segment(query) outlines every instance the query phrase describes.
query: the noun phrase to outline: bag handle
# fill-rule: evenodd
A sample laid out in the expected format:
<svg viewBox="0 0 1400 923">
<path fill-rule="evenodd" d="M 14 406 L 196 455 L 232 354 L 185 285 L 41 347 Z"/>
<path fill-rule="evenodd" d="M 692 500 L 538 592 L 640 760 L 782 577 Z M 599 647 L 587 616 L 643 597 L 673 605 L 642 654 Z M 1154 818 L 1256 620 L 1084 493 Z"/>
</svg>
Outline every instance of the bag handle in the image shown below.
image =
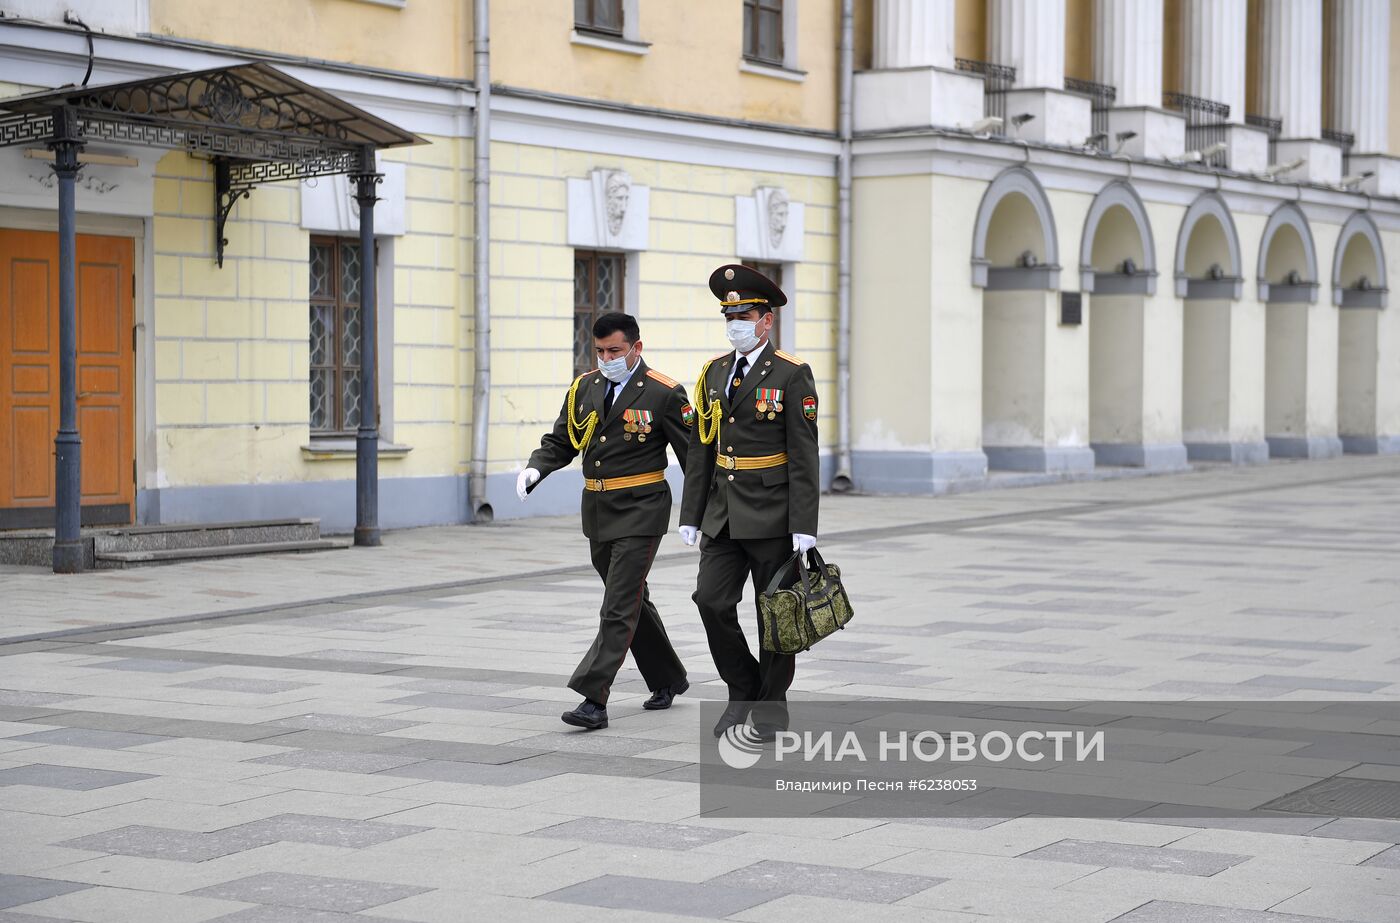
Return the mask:
<svg viewBox="0 0 1400 923">
<path fill-rule="evenodd" d="M 798 565 L 798 570 L 805 593 L 810 593 L 810 579 L 806 568 L 801 560 L 800 553 L 795 552 L 792 556 L 784 562 L 774 574 L 765 590 L 765 595 L 771 595 L 778 592 L 782 578 L 794 564 Z"/>
</svg>

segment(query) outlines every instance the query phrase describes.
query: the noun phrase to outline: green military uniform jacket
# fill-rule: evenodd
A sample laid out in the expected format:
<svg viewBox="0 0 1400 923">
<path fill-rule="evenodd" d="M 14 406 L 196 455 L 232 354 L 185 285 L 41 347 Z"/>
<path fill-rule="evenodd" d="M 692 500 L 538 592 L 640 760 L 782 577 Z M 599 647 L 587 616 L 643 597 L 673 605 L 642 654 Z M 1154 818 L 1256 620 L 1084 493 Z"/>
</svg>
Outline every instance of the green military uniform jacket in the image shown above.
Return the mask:
<svg viewBox="0 0 1400 923">
<path fill-rule="evenodd" d="M 581 452 L 584 478 L 608 479 L 666 470 L 668 463 L 665 446 L 671 445 L 683 471 L 686 465 L 692 411 L 684 387 L 669 377 L 650 369 L 640 357 L 629 379 L 616 393 L 610 415 L 604 417 L 603 406 L 609 381 L 597 370 L 579 377 L 575 400 L 575 422 L 582 423 L 595 411 L 599 420 L 592 436 Z M 604 491 L 584 490 L 581 502 L 582 532 L 594 541 L 605 542 L 633 536 L 660 536 L 668 532 L 672 503 L 671 487 L 663 480 L 655 483 Z M 568 432 L 568 402 L 567 395 L 553 430 L 542 437 L 540 447 L 532 453 L 527 464 L 541 472 L 541 480 L 570 463 L 580 452 L 574 448 Z M 629 418 L 650 413 L 650 423 L 632 422 Z M 650 432 L 627 432 L 630 426 L 650 426 Z"/>
<path fill-rule="evenodd" d="M 719 401 L 719 430 L 714 442 L 707 445 L 701 440 L 702 419 L 691 430 L 680 523 L 696 526 L 713 538 L 728 524 L 730 537 L 737 539 L 775 538 L 798 532 L 816 536 L 820 488 L 817 417 L 817 394 L 811 368 L 796 357 L 774 349 L 770 341 L 758 354 L 731 398 L 725 394 L 736 360 L 734 352 L 711 359 L 696 397 L 696 414 L 701 415 Z M 717 465 L 717 456 L 760 457 L 785 452 L 788 457 L 786 464 L 754 470 L 731 470 Z"/>
</svg>

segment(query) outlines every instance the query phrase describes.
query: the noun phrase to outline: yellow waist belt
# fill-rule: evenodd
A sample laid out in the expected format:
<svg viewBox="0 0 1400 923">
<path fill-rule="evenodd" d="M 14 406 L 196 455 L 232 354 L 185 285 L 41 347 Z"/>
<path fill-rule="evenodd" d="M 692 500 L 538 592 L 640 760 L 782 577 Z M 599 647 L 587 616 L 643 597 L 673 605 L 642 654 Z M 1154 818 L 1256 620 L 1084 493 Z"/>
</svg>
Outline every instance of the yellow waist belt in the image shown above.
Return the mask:
<svg viewBox="0 0 1400 923">
<path fill-rule="evenodd" d="M 786 451 L 771 455 L 756 457 L 738 457 L 721 454 L 717 454 L 717 465 L 728 470 L 750 470 L 770 468 L 785 464 L 789 461 Z"/>
<path fill-rule="evenodd" d="M 587 491 L 605 491 L 645 485 L 665 481 L 665 470 L 659 470 L 642 474 L 609 478 L 585 478 L 584 486 Z"/>
</svg>

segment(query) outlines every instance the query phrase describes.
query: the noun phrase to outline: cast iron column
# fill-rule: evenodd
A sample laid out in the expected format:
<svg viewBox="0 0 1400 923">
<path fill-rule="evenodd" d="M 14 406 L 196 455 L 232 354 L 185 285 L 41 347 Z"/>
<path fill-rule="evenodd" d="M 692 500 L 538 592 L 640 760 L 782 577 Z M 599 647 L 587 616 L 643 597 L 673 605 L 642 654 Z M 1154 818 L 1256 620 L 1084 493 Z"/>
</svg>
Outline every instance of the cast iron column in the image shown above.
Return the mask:
<svg viewBox="0 0 1400 923">
<path fill-rule="evenodd" d="M 83 146 L 79 122 L 71 109 L 55 109 L 53 113 L 54 135 L 47 145 L 54 155 L 52 167 L 57 179 L 59 206 L 59 352 L 60 420 L 55 439 L 56 473 L 55 491 L 56 507 L 53 569 L 54 573 L 76 573 L 83 571 L 84 557 L 80 534 L 81 495 L 81 445 L 77 425 L 76 359 L 77 333 L 76 300 L 76 239 L 75 186 L 80 167 L 78 155 Z"/>
<path fill-rule="evenodd" d="M 358 204 L 361 254 L 360 265 L 360 305 L 362 332 L 361 361 L 361 415 L 356 438 L 356 524 L 353 543 L 362 546 L 379 546 L 381 542 L 378 519 L 377 450 L 379 438 L 377 400 L 377 333 L 376 258 L 374 231 L 374 205 L 377 200 L 376 187 L 384 177 L 377 171 L 373 148 L 363 148 L 359 168 L 351 177 L 356 187 L 355 197 Z"/>
</svg>

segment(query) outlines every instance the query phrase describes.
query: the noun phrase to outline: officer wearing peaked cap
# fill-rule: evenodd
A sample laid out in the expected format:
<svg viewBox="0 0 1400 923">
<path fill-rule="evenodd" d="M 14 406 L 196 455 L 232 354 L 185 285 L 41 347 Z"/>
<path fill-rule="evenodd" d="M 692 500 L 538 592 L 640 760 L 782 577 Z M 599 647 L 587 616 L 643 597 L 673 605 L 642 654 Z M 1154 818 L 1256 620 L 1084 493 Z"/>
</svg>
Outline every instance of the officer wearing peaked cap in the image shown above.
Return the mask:
<svg viewBox="0 0 1400 923">
<path fill-rule="evenodd" d="M 537 482 L 582 455 L 585 479 L 581 506 L 582 528 L 589 539 L 593 566 L 605 583 L 598 634 L 569 681 L 569 687 L 586 698 L 578 707 L 562 716 L 565 723 L 590 730 L 607 727 L 609 690 L 629 650 L 652 695 L 642 706 L 650 710 L 669 708 L 674 697 L 688 690 L 687 672 L 674 650 L 645 583 L 660 540 L 668 530 L 672 506 L 671 491 L 665 479 L 666 447 L 670 445 L 684 471 L 693 412 L 683 385 L 650 367 L 641 359 L 642 344 L 636 319 L 621 312 L 602 314 L 592 327 L 599 368 L 574 379 L 553 429 L 545 434 L 516 483 L 521 501 Z"/>
<path fill-rule="evenodd" d="M 694 396 L 698 420 L 690 435 L 680 523 L 681 539 L 691 545 L 703 534 L 695 600 L 706 630 L 712 657 L 728 689 L 729 704 L 714 731 L 716 737 L 751 716 L 759 738 L 770 739 L 787 726 L 786 693 L 793 679 L 795 657 L 762 651 L 755 657 L 744 636 L 737 611 L 746 578 L 759 593 L 795 552 L 803 554 L 815 546 L 820 495 L 816 391 L 812 369 L 796 356 L 774 349 L 769 337 L 775 319 L 771 309 L 787 304 L 780 287 L 756 270 L 740 265 L 725 265 L 711 275 L 709 285 L 719 302 L 732 351 L 716 356 L 703 366 Z"/>
</svg>

